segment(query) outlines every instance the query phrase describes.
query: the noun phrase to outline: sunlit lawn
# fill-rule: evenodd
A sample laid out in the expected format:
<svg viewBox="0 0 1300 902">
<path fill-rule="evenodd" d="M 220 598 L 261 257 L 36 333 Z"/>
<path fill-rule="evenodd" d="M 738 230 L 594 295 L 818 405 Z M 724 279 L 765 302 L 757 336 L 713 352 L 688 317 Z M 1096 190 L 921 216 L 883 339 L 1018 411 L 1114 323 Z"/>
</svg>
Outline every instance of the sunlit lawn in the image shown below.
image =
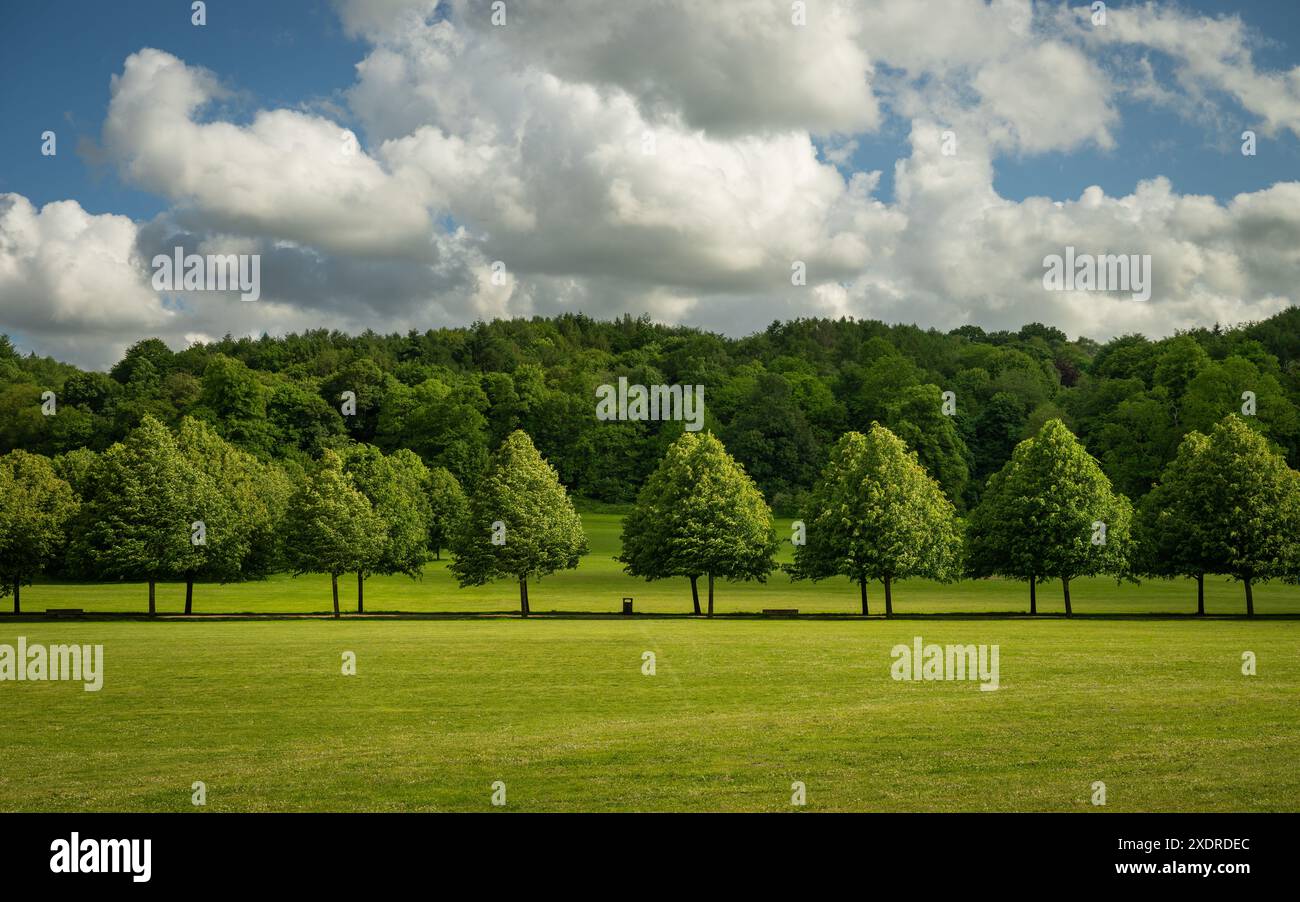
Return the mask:
<svg viewBox="0 0 1300 902">
<path fill-rule="evenodd" d="M 493 781 L 507 783 L 507 810 L 790 810 L 791 783 L 804 782 L 810 810 L 1300 810 L 1300 621 L 1112 616 L 1194 612 L 1194 585 L 1186 581 L 1122 585 L 1098 578 L 1073 584 L 1076 620 L 961 616 L 1027 610 L 1026 586 L 1002 581 L 897 584 L 895 620 L 459 618 L 437 619 L 62 621 L 0 617 L 0 642 L 103 644 L 105 685 L 97 694 L 70 683 L 0 682 L 0 810 L 189 810 L 193 782 L 207 784 L 208 810 L 488 810 Z M 624 576 L 616 561 L 618 516 L 587 514 L 592 551 L 577 571 L 542 579 L 530 590 L 533 611 L 614 613 L 630 594 L 638 611 L 685 614 L 692 610 L 685 580 L 650 583 Z M 431 565 L 422 580 L 377 576 L 366 583 L 366 612 L 517 612 L 514 583 L 459 590 L 442 562 Z M 920 635 L 926 642 L 999 645 L 1001 689 L 982 693 L 973 682 L 900 682 L 890 678 L 891 649 Z M 327 576 L 196 587 L 196 612 L 325 612 L 331 608 Z M 848 581 L 794 584 L 778 573 L 766 586 L 718 584 L 718 614 L 755 613 L 765 607 L 855 615 L 859 597 Z M 144 585 L 36 585 L 24 590 L 24 610 L 145 611 Z M 1300 614 L 1300 587 L 1265 584 L 1255 596 L 1260 614 Z M 1215 578 L 1207 586 L 1211 614 L 1241 614 L 1241 587 Z M 167 584 L 157 596 L 164 615 L 182 610 L 183 587 Z M 1040 611 L 1061 612 L 1059 583 L 1040 589 Z M 1095 780 L 1107 785 L 1106 808 L 1089 803 Z M 355 609 L 355 577 L 344 580 L 344 611 Z M 340 673 L 345 650 L 357 654 L 357 676 Z M 1242 654 L 1256 655 L 1258 675 L 1242 675 Z M 656 654 L 656 675 L 641 674 L 645 651 Z M 872 585 L 873 614 L 884 608 L 880 587 Z M 956 616 L 915 619 L 905 615 L 942 612 Z"/>
<path fill-rule="evenodd" d="M 207 784 L 208 810 L 490 810 L 491 783 L 507 783 L 507 810 L 790 810 L 791 783 L 806 783 L 809 810 L 1300 810 L 1300 629 L 1294 621 L 1092 620 L 558 620 L 7 622 L 0 618 L 0 641 L 103 643 L 105 684 L 97 694 L 71 683 L 0 683 L 0 810 L 189 810 L 193 781 Z M 999 644 L 1001 689 L 982 693 L 973 682 L 898 682 L 890 678 L 890 648 L 920 634 L 926 642 Z M 1094 780 L 1107 785 L 1106 809 L 1089 804 Z M 1242 652 L 1257 655 L 1258 676 L 1241 674 Z M 358 673 L 341 675 L 342 652 L 356 652 Z M 656 654 L 656 675 L 641 674 L 645 651 Z"/>
<path fill-rule="evenodd" d="M 588 513 L 583 518 L 592 549 L 578 569 L 546 577 L 529 585 L 532 611 L 617 612 L 624 596 L 632 596 L 636 611 L 654 613 L 688 613 L 692 610 L 689 585 L 684 579 L 649 582 L 625 575 L 617 561 L 620 516 Z M 447 569 L 447 554 L 442 561 L 432 561 L 419 581 L 403 576 L 374 576 L 365 581 L 366 612 L 465 612 L 518 611 L 518 590 L 515 582 L 503 581 L 483 587 L 459 588 Z M 195 590 L 195 613 L 270 612 L 323 612 L 331 610 L 330 581 L 326 575 L 276 576 L 267 580 L 222 585 L 201 583 Z M 793 581 L 778 571 L 764 584 L 718 582 L 714 606 L 718 614 L 756 612 L 766 608 L 796 608 L 802 613 L 859 614 L 858 589 L 843 578 L 815 583 Z M 948 585 L 915 580 L 896 583 L 894 598 L 896 614 L 929 613 L 1028 612 L 1027 584 L 998 580 L 965 581 Z M 1194 613 L 1196 588 L 1191 581 L 1146 581 L 1136 586 L 1101 578 L 1072 581 L 1072 601 L 1077 614 L 1150 613 Z M 79 608 L 89 611 L 146 612 L 148 592 L 143 584 L 38 584 L 23 589 L 23 610 L 37 612 L 50 608 Z M 1300 613 L 1300 587 L 1265 583 L 1256 587 L 1256 611 L 1261 614 Z M 1242 586 L 1218 577 L 1207 578 L 1207 610 L 1212 614 L 1244 614 Z M 160 613 L 182 612 L 185 590 L 182 584 L 158 584 L 157 603 Z M 1059 581 L 1040 586 L 1039 611 L 1045 613 L 1063 612 Z M 356 577 L 351 573 L 339 580 L 342 610 L 356 609 Z M 883 613 L 883 590 L 878 583 L 871 586 L 872 614 Z M 779 560 L 790 561 L 792 548 L 786 542 Z M 788 520 L 780 525 L 778 535 L 789 536 Z M 0 599 L 0 611 L 10 602 Z"/>
</svg>

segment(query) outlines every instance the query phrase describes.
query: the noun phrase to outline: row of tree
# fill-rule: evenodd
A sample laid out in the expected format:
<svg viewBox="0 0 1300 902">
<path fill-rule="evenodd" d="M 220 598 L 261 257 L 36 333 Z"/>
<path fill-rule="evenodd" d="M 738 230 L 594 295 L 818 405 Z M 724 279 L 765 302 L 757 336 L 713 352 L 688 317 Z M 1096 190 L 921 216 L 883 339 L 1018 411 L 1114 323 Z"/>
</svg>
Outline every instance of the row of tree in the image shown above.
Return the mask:
<svg viewBox="0 0 1300 902">
<path fill-rule="evenodd" d="M 84 448 L 52 459 L 19 450 L 0 458 L 0 595 L 13 593 L 15 613 L 21 611 L 21 586 L 43 571 L 62 577 L 87 580 L 142 580 L 148 583 L 149 613 L 155 612 L 155 582 L 178 579 L 186 584 L 185 613 L 193 612 L 194 582 L 256 579 L 281 571 L 330 573 L 334 588 L 334 608 L 338 612 L 338 576 L 356 571 L 359 610 L 363 607 L 363 580 L 373 573 L 404 573 L 418 577 L 431 551 L 436 556 L 447 541 L 448 527 L 462 520 L 467 502 L 457 481 L 444 469 L 429 470 L 416 455 L 403 449 L 387 456 L 371 445 L 353 444 L 341 454 L 328 450 L 311 470 L 291 472 L 275 463 L 263 462 L 221 438 L 209 423 L 185 417 L 174 432 L 150 416 L 101 455 Z"/>
<path fill-rule="evenodd" d="M 186 613 L 192 612 L 194 582 L 259 578 L 278 570 L 330 574 L 335 615 L 339 613 L 338 577 L 357 575 L 357 610 L 364 610 L 364 580 L 373 573 L 418 575 L 445 544 L 454 552 L 450 570 L 463 587 L 505 578 L 518 580 L 521 613 L 529 614 L 528 580 L 575 567 L 588 548 L 581 522 L 556 471 L 521 430 L 509 433 L 467 495 L 447 469 L 430 469 L 409 449 L 385 453 L 366 443 L 325 451 L 312 468 L 293 473 L 241 451 L 202 421 L 184 418 L 175 432 L 148 416 L 125 440 L 99 454 L 83 449 L 51 459 L 18 450 L 0 458 L 0 592 L 12 592 L 19 612 L 21 586 L 42 570 L 89 579 L 146 580 L 152 614 L 157 579 L 186 582 Z M 892 615 L 896 580 L 1000 576 L 1029 582 L 1030 612 L 1037 613 L 1037 583 L 1059 578 L 1069 616 L 1071 580 L 1094 575 L 1196 578 L 1200 614 L 1204 613 L 1204 576 L 1224 574 L 1244 583 L 1247 614 L 1254 615 L 1253 586 L 1264 579 L 1300 579 L 1300 477 L 1258 430 L 1231 414 L 1206 434 L 1191 432 L 1137 512 L 1063 423 L 1051 419 L 992 476 L 980 502 L 965 521 L 914 451 L 882 424 L 837 440 L 793 530 L 794 562 L 785 568 L 793 579 L 847 578 L 857 584 L 865 616 L 870 581 L 883 584 L 886 616 Z M 773 514 L 756 482 L 711 433 L 685 433 L 670 445 L 623 522 L 621 561 L 629 574 L 652 580 L 685 577 L 699 615 L 701 578 L 707 580 L 707 614 L 713 615 L 715 579 L 764 581 L 778 566 Z"/>
<path fill-rule="evenodd" d="M 1197 578 L 1199 614 L 1204 614 L 1204 577 L 1210 573 L 1227 575 L 1244 583 L 1247 615 L 1254 615 L 1253 584 L 1270 579 L 1300 580 L 1300 477 L 1262 435 L 1232 414 L 1206 435 L 1193 431 L 1135 516 L 1130 501 L 1114 489 L 1099 465 L 1060 420 L 1047 421 L 1037 435 L 1018 444 L 1009 461 L 991 478 L 981 501 L 964 523 L 938 483 L 899 438 L 878 423 L 866 434 L 847 432 L 835 445 L 794 532 L 794 564 L 786 568 L 795 579 L 843 576 L 858 584 L 863 614 L 868 614 L 868 582 L 883 584 L 886 616 L 893 615 L 893 582 L 914 576 L 946 581 L 964 576 L 999 576 L 1029 582 L 1030 613 L 1037 613 L 1037 584 L 1047 578 L 1061 580 L 1067 617 L 1072 613 L 1070 580 L 1098 574 L 1133 580 L 1140 576 Z M 712 435 L 685 435 L 674 445 L 641 493 L 635 510 L 624 522 L 622 559 L 629 573 L 652 579 L 684 576 L 690 580 L 695 611 L 700 613 L 697 579 L 709 579 L 708 612 L 713 613 L 713 578 L 764 580 L 777 566 L 771 516 L 756 486 Z"/>
</svg>

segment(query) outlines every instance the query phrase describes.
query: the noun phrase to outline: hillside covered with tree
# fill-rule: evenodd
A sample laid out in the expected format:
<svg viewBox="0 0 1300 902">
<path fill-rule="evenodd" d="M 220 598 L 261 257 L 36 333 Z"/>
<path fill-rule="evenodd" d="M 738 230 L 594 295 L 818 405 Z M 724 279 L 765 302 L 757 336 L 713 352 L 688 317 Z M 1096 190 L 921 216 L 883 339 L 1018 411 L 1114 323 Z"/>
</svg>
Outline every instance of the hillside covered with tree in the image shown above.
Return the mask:
<svg viewBox="0 0 1300 902">
<path fill-rule="evenodd" d="M 150 416 L 174 428 L 187 416 L 211 425 L 223 439 L 256 457 L 299 466 L 356 441 L 390 452 L 410 448 L 429 468 L 444 467 L 467 487 L 475 483 L 490 455 L 512 431 L 522 428 L 575 496 L 606 502 L 631 502 L 682 428 L 681 421 L 601 422 L 593 416 L 596 386 L 614 383 L 704 385 L 707 429 L 717 434 L 779 512 L 793 512 L 813 485 L 840 435 L 879 422 L 903 439 L 961 512 L 974 507 L 988 478 L 1009 460 L 1014 446 L 1057 417 L 1076 434 L 1118 489 L 1136 503 L 1148 492 L 1190 431 L 1208 432 L 1225 413 L 1241 410 L 1246 392 L 1253 393 L 1251 424 L 1281 449 L 1292 468 L 1300 464 L 1300 310 L 1292 308 L 1266 321 L 1235 328 L 1203 329 L 1156 341 L 1132 334 L 1101 344 L 1034 323 L 1013 334 L 965 326 L 947 333 L 869 321 L 799 319 L 741 339 L 634 318 L 600 322 L 581 315 L 492 322 L 404 335 L 346 335 L 323 331 L 277 337 L 231 338 L 174 352 L 156 338 L 140 341 L 107 373 L 83 370 L 46 358 L 17 355 L 8 339 L 0 339 L 0 454 L 18 448 L 52 457 L 84 447 L 103 452 Z M 58 415 L 45 415 L 46 392 L 52 392 Z M 952 391 L 948 416 L 940 399 Z"/>
</svg>

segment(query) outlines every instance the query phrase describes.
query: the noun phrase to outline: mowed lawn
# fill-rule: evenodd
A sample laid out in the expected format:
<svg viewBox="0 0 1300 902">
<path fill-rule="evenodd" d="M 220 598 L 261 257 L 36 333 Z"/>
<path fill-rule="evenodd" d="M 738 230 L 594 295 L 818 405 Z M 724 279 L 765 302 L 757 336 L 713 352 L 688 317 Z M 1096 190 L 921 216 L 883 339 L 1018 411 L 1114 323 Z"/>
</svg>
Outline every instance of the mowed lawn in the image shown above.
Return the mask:
<svg viewBox="0 0 1300 902">
<path fill-rule="evenodd" d="M 299 810 L 491 811 L 492 783 L 506 783 L 507 811 L 789 811 L 792 782 L 807 785 L 807 810 L 870 811 L 1173 811 L 1300 810 L 1300 619 L 1162 618 L 1194 611 L 1194 585 L 1187 581 L 1123 585 L 1099 578 L 1074 584 L 1076 619 L 966 616 L 1028 610 L 1025 584 L 988 579 L 944 586 L 907 580 L 896 587 L 896 619 L 479 618 L 437 619 L 62 621 L 0 617 L 0 643 L 103 644 L 105 687 L 95 694 L 74 683 L 0 682 L 0 810 L 282 811 Z M 612 612 L 631 594 L 638 611 L 685 614 L 691 607 L 685 580 L 646 584 L 620 572 L 617 515 L 586 514 L 592 552 L 577 571 L 535 581 L 530 592 L 534 612 Z M 455 614 L 518 611 L 514 583 L 459 590 L 442 563 L 432 565 L 421 581 L 377 576 L 366 583 L 366 610 Z M 920 635 L 926 643 L 998 644 L 1001 689 L 983 693 L 976 682 L 893 681 L 890 650 Z M 331 608 L 327 576 L 196 587 L 196 612 L 324 612 Z M 793 584 L 779 573 L 765 586 L 718 583 L 718 614 L 751 614 L 769 606 L 822 613 L 857 614 L 857 589 L 843 580 Z M 145 611 L 144 586 L 39 584 L 23 591 L 26 612 L 73 606 L 93 611 Z M 1260 614 L 1300 615 L 1300 586 L 1259 586 L 1255 603 Z M 1240 614 L 1244 607 L 1240 586 L 1215 578 L 1206 584 L 1211 614 Z M 160 586 L 160 612 L 180 612 L 183 588 Z M 1061 612 L 1060 585 L 1040 589 L 1040 611 Z M 189 803 L 194 781 L 206 783 L 208 805 L 198 810 Z M 344 611 L 355 610 L 355 578 L 344 581 Z M 1092 783 L 1107 786 L 1106 808 L 1091 805 Z M 1240 672 L 1246 650 L 1257 656 L 1257 676 Z M 342 654 L 356 654 L 358 674 L 342 675 Z M 641 674 L 646 651 L 656 654 L 656 675 Z M 872 584 L 873 615 L 884 610 L 880 586 Z"/>
<path fill-rule="evenodd" d="M 582 516 L 592 550 L 576 569 L 530 582 L 530 601 L 533 612 L 617 612 L 624 596 L 632 596 L 638 613 L 691 613 L 690 585 L 684 578 L 651 582 L 626 575 L 618 561 L 621 514 L 587 513 Z M 460 588 L 448 570 L 446 552 L 442 561 L 431 562 L 418 581 L 404 576 L 372 576 L 365 583 L 365 612 L 472 613 L 518 611 L 518 584 L 506 579 L 483 587 Z M 195 585 L 195 613 L 302 613 L 331 611 L 330 579 L 326 575 L 276 576 L 264 581 Z M 859 614 L 858 588 L 842 578 L 815 583 L 793 581 L 778 571 L 765 584 L 717 582 L 714 609 L 719 614 L 758 612 L 765 608 L 796 608 L 803 613 Z M 894 598 L 896 614 L 935 613 L 1028 612 L 1028 584 L 999 580 L 964 581 L 950 586 L 917 579 L 895 583 Z M 1077 614 L 1194 613 L 1196 585 L 1190 580 L 1158 580 L 1118 585 L 1113 579 L 1097 578 L 1072 581 L 1072 603 Z M 147 612 L 147 589 L 143 583 L 58 584 L 41 582 L 22 590 L 24 612 L 41 612 L 49 608 L 78 608 L 95 612 Z M 1300 614 L 1300 587 L 1271 583 L 1255 587 L 1256 612 L 1262 614 Z M 1206 582 L 1207 610 L 1212 614 L 1242 614 L 1246 608 L 1241 584 L 1211 576 Z M 184 584 L 160 583 L 157 588 L 157 608 L 162 614 L 183 612 Z M 1063 612 L 1060 582 L 1048 582 L 1039 587 L 1039 612 Z M 356 574 L 340 578 L 340 603 L 344 612 L 356 610 Z M 878 582 L 869 587 L 872 614 L 884 613 L 883 589 Z M 792 561 L 792 546 L 786 541 L 777 559 Z M 778 536 L 790 537 L 789 520 L 779 522 Z M 0 598 L 0 611 L 8 609 L 12 601 Z M 704 583 L 701 579 L 701 604 L 706 604 Z"/>
<path fill-rule="evenodd" d="M 209 812 L 306 810 L 489 811 L 493 781 L 507 786 L 507 811 L 788 811 L 793 780 L 807 784 L 807 810 L 872 811 L 1300 810 L 1300 629 L 1286 620 L 817 620 L 541 619 L 141 622 L 17 622 L 0 620 L 0 642 L 104 644 L 106 680 L 98 694 L 68 682 L 0 683 L 0 810 L 190 810 L 191 784 L 205 782 Z M 1000 645 L 1000 690 L 982 693 L 975 682 L 900 682 L 890 678 L 891 648 L 920 634 L 926 642 Z M 1100 779 L 1108 789 L 1105 810 L 1090 805 L 1091 784 Z M 341 675 L 343 652 L 356 653 L 357 675 Z M 1241 674 L 1244 651 L 1257 655 L 1258 675 Z M 656 653 L 656 675 L 641 674 L 645 651 Z"/>
</svg>

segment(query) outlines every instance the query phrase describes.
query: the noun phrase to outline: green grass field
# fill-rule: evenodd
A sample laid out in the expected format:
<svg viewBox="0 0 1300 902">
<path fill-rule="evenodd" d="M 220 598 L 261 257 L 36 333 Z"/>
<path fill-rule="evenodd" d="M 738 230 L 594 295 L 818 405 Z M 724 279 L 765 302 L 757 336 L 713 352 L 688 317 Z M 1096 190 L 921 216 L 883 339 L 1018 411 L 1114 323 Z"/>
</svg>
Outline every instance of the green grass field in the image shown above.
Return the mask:
<svg viewBox="0 0 1300 902">
<path fill-rule="evenodd" d="M 947 611 L 956 617 L 849 620 L 477 618 L 423 620 L 91 621 L 0 620 L 0 642 L 103 644 L 106 680 L 97 694 L 69 682 L 0 682 L 0 810 L 280 811 L 303 810 L 491 811 L 491 783 L 505 781 L 508 811 L 790 810 L 791 782 L 807 784 L 807 810 L 874 811 L 1300 811 L 1300 623 L 1293 619 L 1141 618 L 1112 615 L 1192 611 L 1195 598 L 1187 582 L 1116 587 L 1112 581 L 1087 580 L 1074 588 L 1077 619 L 959 616 L 1026 610 L 1024 585 L 991 581 L 942 586 L 902 582 L 894 599 L 899 614 Z M 593 553 L 576 572 L 542 580 L 532 591 L 533 610 L 614 612 L 622 595 L 635 595 L 638 610 L 683 613 L 691 608 L 685 584 L 644 584 L 621 575 L 616 563 L 617 517 L 587 515 Z M 419 581 L 375 577 L 367 584 L 367 611 L 512 612 L 518 602 L 510 583 L 459 591 L 440 564 Z M 982 693 L 975 682 L 905 682 L 892 680 L 890 649 L 919 635 L 928 642 L 1000 645 L 1000 690 Z M 198 612 L 323 611 L 330 607 L 327 578 L 302 577 L 197 589 Z M 719 585 L 718 612 L 752 612 L 766 606 L 854 614 L 858 596 L 846 582 L 792 585 L 779 575 L 767 587 Z M 24 592 L 25 609 L 143 610 L 144 587 L 37 585 Z M 1256 596 L 1262 614 L 1300 614 L 1300 588 L 1265 585 Z M 1239 613 L 1240 587 L 1215 581 L 1209 585 L 1211 613 Z M 162 611 L 180 610 L 181 590 L 170 586 L 159 596 Z M 1060 611 L 1059 584 L 1040 593 L 1041 610 Z M 208 805 L 196 810 L 189 801 L 194 781 L 206 783 Z M 1091 805 L 1091 784 L 1106 782 L 1107 807 Z M 344 651 L 357 654 L 357 675 L 340 673 Z M 1257 655 L 1258 675 L 1241 674 L 1244 651 Z M 641 674 L 645 651 L 656 653 L 656 675 Z"/>
<path fill-rule="evenodd" d="M 633 596 L 637 612 L 684 614 L 692 612 L 689 584 L 685 579 L 648 582 L 625 575 L 615 557 L 619 549 L 620 515 L 590 512 L 582 517 L 592 550 L 577 569 L 530 582 L 530 601 L 533 612 L 617 612 L 623 596 Z M 365 583 L 366 613 L 401 611 L 423 613 L 518 612 L 518 587 L 506 580 L 482 587 L 460 588 L 447 570 L 446 555 L 428 566 L 422 578 L 372 576 Z M 195 613 L 303 613 L 332 611 L 330 583 L 327 575 L 277 576 L 265 581 L 195 586 Z M 714 608 L 718 614 L 759 612 L 764 608 L 798 608 L 802 613 L 859 614 L 858 588 L 842 578 L 815 583 L 793 581 L 778 572 L 765 583 L 717 583 Z M 895 614 L 1028 612 L 1028 584 L 996 580 L 970 581 L 949 585 L 914 579 L 894 585 Z M 1072 600 L 1076 614 L 1186 614 L 1195 612 L 1195 584 L 1190 581 L 1154 581 L 1117 585 L 1113 579 L 1096 578 L 1072 581 Z M 146 612 L 148 592 L 143 584 L 37 584 L 22 590 L 23 611 L 41 612 L 49 608 L 79 608 L 95 612 Z M 1256 612 L 1262 614 L 1300 614 L 1300 587 L 1265 583 L 1255 588 Z M 1241 584 L 1211 576 L 1206 583 L 1208 613 L 1239 615 L 1246 609 Z M 184 585 L 163 583 L 157 587 L 157 607 L 162 614 L 183 612 Z M 1038 592 L 1040 613 L 1063 613 L 1060 582 L 1043 583 Z M 356 575 L 339 579 L 342 610 L 356 611 Z M 877 582 L 870 587 L 872 613 L 883 613 L 883 590 Z M 792 547 L 786 542 L 778 560 L 792 561 Z M 790 536 L 789 521 L 780 522 L 777 535 Z M 0 598 L 0 611 L 10 601 Z"/>
</svg>

